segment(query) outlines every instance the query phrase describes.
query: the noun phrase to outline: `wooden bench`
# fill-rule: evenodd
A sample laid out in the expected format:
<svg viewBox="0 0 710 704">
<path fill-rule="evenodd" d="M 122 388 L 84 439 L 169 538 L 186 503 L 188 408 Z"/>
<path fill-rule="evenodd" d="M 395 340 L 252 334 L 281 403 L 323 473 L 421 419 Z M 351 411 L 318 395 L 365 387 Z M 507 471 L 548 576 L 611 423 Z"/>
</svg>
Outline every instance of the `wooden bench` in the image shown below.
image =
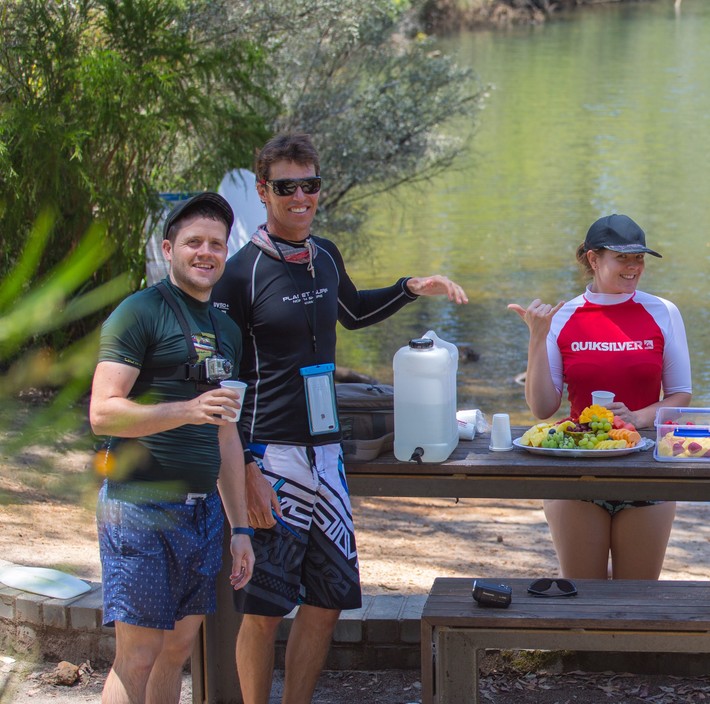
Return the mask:
<svg viewBox="0 0 710 704">
<path fill-rule="evenodd" d="M 437 578 L 423 609 L 421 629 L 423 704 L 477 704 L 479 700 L 478 682 L 479 676 L 478 651 L 488 649 L 507 649 L 574 650 L 620 652 L 676 652 L 699 653 L 710 652 L 710 581 L 637 581 L 575 580 L 579 595 L 571 597 L 546 598 L 529 595 L 526 590 L 532 580 L 495 578 L 485 580 L 509 585 L 513 588 L 512 602 L 507 609 L 481 607 L 471 597 L 473 579 Z"/>
</svg>

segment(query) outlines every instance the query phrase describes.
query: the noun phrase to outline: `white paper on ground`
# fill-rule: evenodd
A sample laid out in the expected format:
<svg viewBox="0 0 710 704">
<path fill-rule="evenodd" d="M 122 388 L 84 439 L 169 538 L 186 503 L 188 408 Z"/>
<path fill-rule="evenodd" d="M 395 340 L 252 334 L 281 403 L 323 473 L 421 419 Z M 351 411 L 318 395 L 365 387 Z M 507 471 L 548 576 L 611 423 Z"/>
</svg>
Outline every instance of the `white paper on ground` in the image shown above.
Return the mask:
<svg viewBox="0 0 710 704">
<path fill-rule="evenodd" d="M 66 599 L 75 597 L 91 590 L 89 584 L 73 576 L 54 569 L 22 566 L 17 564 L 0 567 L 0 582 L 9 587 L 53 598 Z"/>
</svg>

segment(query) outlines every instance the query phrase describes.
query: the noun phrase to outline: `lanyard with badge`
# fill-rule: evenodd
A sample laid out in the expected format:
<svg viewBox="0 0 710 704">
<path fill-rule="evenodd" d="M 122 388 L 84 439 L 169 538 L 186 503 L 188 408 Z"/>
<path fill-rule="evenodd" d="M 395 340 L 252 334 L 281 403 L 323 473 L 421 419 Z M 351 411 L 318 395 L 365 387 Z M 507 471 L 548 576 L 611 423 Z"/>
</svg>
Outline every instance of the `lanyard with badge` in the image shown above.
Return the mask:
<svg viewBox="0 0 710 704">
<path fill-rule="evenodd" d="M 303 378 L 308 413 L 309 427 L 311 435 L 317 435 L 338 432 L 339 424 L 336 407 L 336 397 L 334 385 L 334 363 L 325 363 L 300 368 L 300 373 Z M 308 315 L 307 307 L 304 300 L 303 309 L 311 336 L 313 353 L 317 352 L 317 307 L 315 269 L 311 252 L 310 268 L 313 286 L 312 293 L 312 316 Z M 274 246 L 298 294 L 298 285 L 278 244 L 274 242 Z"/>
</svg>

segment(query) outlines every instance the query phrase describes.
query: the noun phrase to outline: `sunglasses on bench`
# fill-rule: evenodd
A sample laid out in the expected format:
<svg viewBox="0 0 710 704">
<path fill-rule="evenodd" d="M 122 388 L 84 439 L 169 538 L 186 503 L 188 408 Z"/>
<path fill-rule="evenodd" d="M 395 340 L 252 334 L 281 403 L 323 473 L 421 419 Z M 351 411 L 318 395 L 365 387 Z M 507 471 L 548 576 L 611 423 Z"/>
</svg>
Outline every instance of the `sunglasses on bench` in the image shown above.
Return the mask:
<svg viewBox="0 0 710 704">
<path fill-rule="evenodd" d="M 531 583 L 527 589 L 527 592 L 535 596 L 548 597 L 560 597 L 573 596 L 577 594 L 577 589 L 575 584 L 571 580 L 563 579 L 556 579 L 542 578 Z M 559 591 L 548 592 L 554 584 Z"/>
<path fill-rule="evenodd" d="M 264 180 L 258 181 L 263 185 L 270 185 L 275 195 L 280 196 L 286 196 L 293 195 L 299 186 L 305 194 L 315 194 L 319 192 L 321 187 L 321 177 L 312 177 L 301 179 L 286 179 Z"/>
</svg>

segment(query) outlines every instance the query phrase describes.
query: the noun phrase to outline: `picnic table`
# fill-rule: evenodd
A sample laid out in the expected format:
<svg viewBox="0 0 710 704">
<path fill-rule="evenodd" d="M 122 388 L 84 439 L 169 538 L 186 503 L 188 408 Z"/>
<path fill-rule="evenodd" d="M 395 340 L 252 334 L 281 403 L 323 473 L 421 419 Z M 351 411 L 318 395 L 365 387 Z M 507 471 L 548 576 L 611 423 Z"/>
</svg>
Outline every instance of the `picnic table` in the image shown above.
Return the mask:
<svg viewBox="0 0 710 704">
<path fill-rule="evenodd" d="M 592 456 L 573 457 L 562 454 L 555 457 L 531 453 L 518 447 L 506 452 L 493 452 L 488 449 L 489 435 L 482 435 L 471 441 L 460 441 L 447 462 L 421 465 L 397 461 L 390 452 L 369 462 L 349 464 L 347 468 L 348 482 L 352 495 L 406 497 L 503 498 L 615 499 L 658 500 L 710 500 L 710 461 L 660 462 L 654 459 L 652 449 L 621 456 L 596 453 Z M 527 428 L 512 428 L 513 438 L 520 437 Z M 655 440 L 655 431 L 642 431 L 644 437 Z"/>
<path fill-rule="evenodd" d="M 621 456 L 568 457 L 563 455 L 552 457 L 531 453 L 518 447 L 506 452 L 493 452 L 488 449 L 489 435 L 479 435 L 471 441 L 461 441 L 448 460 L 438 464 L 418 464 L 398 461 L 390 452 L 368 462 L 349 463 L 346 469 L 351 494 L 365 496 L 540 499 L 551 498 L 582 499 L 612 499 L 710 501 L 710 461 L 661 462 L 654 460 L 652 448 Z M 218 614 L 207 618 L 192 659 L 194 703 L 228 704 L 241 702 L 235 670 L 234 645 L 240 617 L 233 610 L 228 578 L 219 577 Z M 520 437 L 527 428 L 512 428 L 513 438 Z M 645 437 L 655 439 L 655 431 L 642 432 Z"/>
</svg>

